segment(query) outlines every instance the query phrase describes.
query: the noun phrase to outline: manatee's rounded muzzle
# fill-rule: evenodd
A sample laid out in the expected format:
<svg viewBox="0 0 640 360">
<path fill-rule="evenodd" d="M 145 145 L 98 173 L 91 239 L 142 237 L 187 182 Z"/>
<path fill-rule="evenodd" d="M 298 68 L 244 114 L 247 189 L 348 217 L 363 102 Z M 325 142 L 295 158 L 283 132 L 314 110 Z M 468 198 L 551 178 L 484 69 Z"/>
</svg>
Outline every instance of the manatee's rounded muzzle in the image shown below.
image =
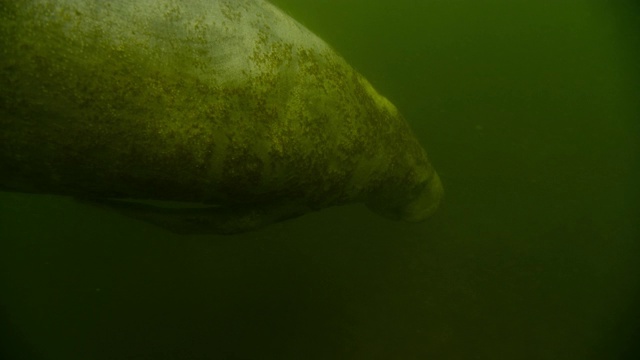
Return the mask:
<svg viewBox="0 0 640 360">
<path fill-rule="evenodd" d="M 424 221 L 436 211 L 443 197 L 444 193 L 443 187 L 440 178 L 434 170 L 429 179 L 422 184 L 416 191 L 409 201 L 401 204 L 393 204 L 393 201 L 379 201 L 367 203 L 367 206 L 373 211 L 381 215 L 391 219 L 413 222 L 417 222 Z"/>
<path fill-rule="evenodd" d="M 425 220 L 437 210 L 444 194 L 442 183 L 437 173 L 434 171 L 432 178 L 430 180 L 415 199 L 406 205 L 401 211 L 402 215 L 401 219 L 406 221 L 417 222 Z"/>
</svg>

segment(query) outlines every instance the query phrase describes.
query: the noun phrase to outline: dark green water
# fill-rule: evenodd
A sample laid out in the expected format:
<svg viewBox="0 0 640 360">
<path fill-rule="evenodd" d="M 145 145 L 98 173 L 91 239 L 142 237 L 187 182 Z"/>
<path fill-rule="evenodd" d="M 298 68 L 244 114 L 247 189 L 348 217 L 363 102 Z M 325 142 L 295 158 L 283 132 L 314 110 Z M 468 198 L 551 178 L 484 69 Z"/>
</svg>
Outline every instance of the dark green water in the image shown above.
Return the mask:
<svg viewBox="0 0 640 360">
<path fill-rule="evenodd" d="M 273 1 L 326 40 L 400 108 L 425 145 L 445 185 L 446 201 L 435 217 L 426 223 L 409 225 L 380 219 L 361 206 L 329 209 L 253 233 L 234 237 L 172 235 L 148 225 L 59 197 L 0 193 L 0 359 L 581 359 L 637 359 L 640 334 L 640 83 L 640 7 L 632 1 L 561 0 L 547 1 L 278 0 Z"/>
</svg>

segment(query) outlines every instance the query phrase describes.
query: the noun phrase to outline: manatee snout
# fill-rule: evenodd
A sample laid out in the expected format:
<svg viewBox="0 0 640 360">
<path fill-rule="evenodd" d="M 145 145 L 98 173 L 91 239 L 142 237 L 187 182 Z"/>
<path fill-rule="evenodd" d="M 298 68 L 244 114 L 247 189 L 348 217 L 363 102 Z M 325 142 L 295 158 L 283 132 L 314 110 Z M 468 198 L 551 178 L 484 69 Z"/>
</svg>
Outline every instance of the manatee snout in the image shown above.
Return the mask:
<svg viewBox="0 0 640 360">
<path fill-rule="evenodd" d="M 392 199 L 387 197 L 366 203 L 367 207 L 375 213 L 393 220 L 399 220 L 411 222 L 420 222 L 425 220 L 431 216 L 438 208 L 444 195 L 444 190 L 440 178 L 434 169 L 428 178 L 418 183 L 406 197 L 397 197 Z"/>
<path fill-rule="evenodd" d="M 437 210 L 444 195 L 443 187 L 440 179 L 437 173 L 434 170 L 432 177 L 427 181 L 425 181 L 423 188 L 414 199 L 399 209 L 400 219 L 406 221 L 415 222 L 424 221 L 429 217 Z"/>
</svg>

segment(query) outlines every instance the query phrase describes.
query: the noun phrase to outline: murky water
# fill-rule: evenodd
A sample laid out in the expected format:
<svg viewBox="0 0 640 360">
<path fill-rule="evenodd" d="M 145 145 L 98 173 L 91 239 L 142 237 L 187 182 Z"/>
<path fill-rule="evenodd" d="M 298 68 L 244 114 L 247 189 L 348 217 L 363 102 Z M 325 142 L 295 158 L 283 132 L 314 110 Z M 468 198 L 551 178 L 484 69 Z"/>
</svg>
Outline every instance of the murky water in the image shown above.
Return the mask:
<svg viewBox="0 0 640 360">
<path fill-rule="evenodd" d="M 640 9 L 631 1 L 448 1 L 281 0 L 273 1 L 330 43 L 402 111 L 427 149 L 445 184 L 446 201 L 434 218 L 424 224 L 407 224 L 381 220 L 360 205 L 329 209 L 252 233 L 232 237 L 172 235 L 146 224 L 61 197 L 0 193 L 0 356 L 4 359 L 584 359 L 630 359 L 640 357 L 635 341 L 640 335 L 639 203 L 640 158 Z"/>
</svg>

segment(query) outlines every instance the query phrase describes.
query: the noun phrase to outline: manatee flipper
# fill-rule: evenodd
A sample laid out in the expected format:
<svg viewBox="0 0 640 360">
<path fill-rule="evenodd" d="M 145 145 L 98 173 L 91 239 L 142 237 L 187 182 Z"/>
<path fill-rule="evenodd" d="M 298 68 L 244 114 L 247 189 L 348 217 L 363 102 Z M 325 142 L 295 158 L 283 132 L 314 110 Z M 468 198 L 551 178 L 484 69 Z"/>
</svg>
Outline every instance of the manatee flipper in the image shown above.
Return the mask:
<svg viewBox="0 0 640 360">
<path fill-rule="evenodd" d="M 308 207 L 287 202 L 263 204 L 259 205 L 229 206 L 217 206 L 194 208 L 170 208 L 131 201 L 110 199 L 94 199 L 80 198 L 79 201 L 111 209 L 116 211 L 125 216 L 150 223 L 177 234 L 234 234 L 254 230 L 273 223 L 300 216 L 312 210 Z"/>
</svg>

